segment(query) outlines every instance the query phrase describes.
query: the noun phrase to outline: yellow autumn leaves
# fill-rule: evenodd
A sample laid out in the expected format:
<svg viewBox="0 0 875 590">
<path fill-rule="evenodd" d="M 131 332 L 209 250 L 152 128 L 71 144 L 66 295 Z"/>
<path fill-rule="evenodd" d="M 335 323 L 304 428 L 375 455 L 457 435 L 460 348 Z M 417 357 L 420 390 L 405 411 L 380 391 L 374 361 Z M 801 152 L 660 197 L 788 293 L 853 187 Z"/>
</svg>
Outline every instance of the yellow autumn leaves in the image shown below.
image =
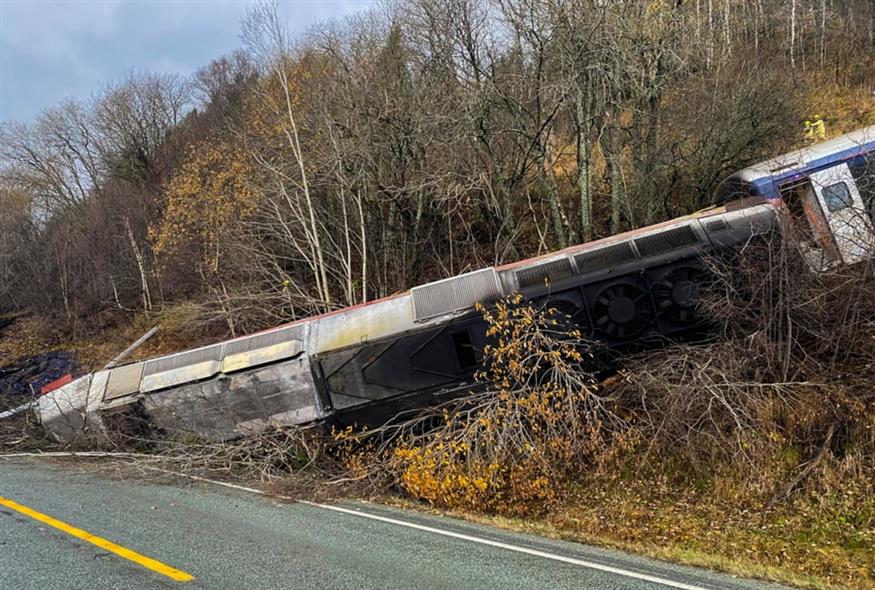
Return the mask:
<svg viewBox="0 0 875 590">
<path fill-rule="evenodd" d="M 359 470 L 383 470 L 393 485 L 434 506 L 515 515 L 543 511 L 560 497 L 570 477 L 583 469 L 594 453 L 604 447 L 603 411 L 593 379 L 587 372 L 588 346 L 566 318 L 554 310 L 534 307 L 515 295 L 489 309 L 480 308 L 487 324 L 487 333 L 495 342 L 484 350 L 484 369 L 476 376 L 484 388 L 442 408 L 428 425 L 419 422 L 389 444 L 368 445 L 347 457 L 346 465 Z M 339 438 L 352 434 L 346 430 Z"/>
<path fill-rule="evenodd" d="M 300 107 L 299 86 L 309 76 L 302 64 L 290 64 L 281 70 L 275 70 L 256 82 L 243 104 L 237 121 L 211 130 L 206 137 L 189 143 L 180 163 L 172 167 L 172 175 L 164 185 L 163 214 L 150 228 L 150 236 L 160 268 L 176 261 L 182 269 L 195 270 L 202 275 L 215 275 L 232 254 L 241 252 L 240 245 L 246 245 L 251 253 L 256 248 L 261 226 L 253 221 L 257 212 L 272 211 L 265 203 L 265 195 L 285 191 L 288 185 L 298 185 L 294 153 L 290 145 L 290 111 Z"/>
<path fill-rule="evenodd" d="M 178 256 L 188 256 L 196 252 L 202 271 L 217 272 L 228 242 L 233 238 L 235 228 L 252 213 L 258 203 L 251 185 L 253 174 L 247 155 L 239 144 L 215 138 L 194 144 L 189 150 L 181 167 L 169 182 L 166 189 L 166 209 L 160 225 L 152 228 L 156 256 L 165 260 Z"/>
</svg>

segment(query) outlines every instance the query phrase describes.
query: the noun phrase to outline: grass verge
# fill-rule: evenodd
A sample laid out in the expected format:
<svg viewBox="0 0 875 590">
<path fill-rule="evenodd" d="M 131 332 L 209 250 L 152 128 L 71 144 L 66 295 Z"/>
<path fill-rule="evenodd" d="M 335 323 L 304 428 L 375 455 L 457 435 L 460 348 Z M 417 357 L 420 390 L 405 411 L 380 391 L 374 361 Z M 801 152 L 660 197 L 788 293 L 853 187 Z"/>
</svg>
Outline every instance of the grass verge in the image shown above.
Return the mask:
<svg viewBox="0 0 875 590">
<path fill-rule="evenodd" d="M 672 562 L 711 569 L 735 575 L 819 590 L 851 589 L 868 590 L 875 588 L 875 498 L 850 486 L 826 495 L 802 495 L 766 511 L 762 504 L 729 497 L 727 481 L 715 481 L 709 486 L 683 486 L 670 483 L 666 477 L 632 479 L 603 477 L 576 483 L 545 515 L 516 518 L 458 511 L 440 511 L 445 514 L 506 529 L 622 550 Z M 383 498 L 386 503 L 410 508 L 429 509 L 425 505 L 400 497 Z"/>
</svg>

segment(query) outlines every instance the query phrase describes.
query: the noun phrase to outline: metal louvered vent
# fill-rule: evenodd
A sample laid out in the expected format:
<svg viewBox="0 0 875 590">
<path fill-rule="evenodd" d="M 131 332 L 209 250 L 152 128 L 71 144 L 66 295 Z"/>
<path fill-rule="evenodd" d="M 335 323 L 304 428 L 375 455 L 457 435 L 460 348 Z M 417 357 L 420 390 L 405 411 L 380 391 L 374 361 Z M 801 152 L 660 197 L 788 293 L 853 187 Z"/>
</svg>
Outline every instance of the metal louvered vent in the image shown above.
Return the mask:
<svg viewBox="0 0 875 590">
<path fill-rule="evenodd" d="M 144 363 L 141 362 L 112 369 L 109 373 L 106 390 L 103 399 L 108 400 L 132 394 L 138 392 L 141 380 L 143 375 Z"/>
<path fill-rule="evenodd" d="M 294 340 L 303 340 L 304 324 L 298 324 L 273 331 L 261 334 L 254 335 L 230 342 L 225 343 L 223 353 L 226 356 L 248 352 L 258 349 Z"/>
<path fill-rule="evenodd" d="M 630 242 L 624 242 L 596 250 L 583 252 L 573 257 L 577 265 L 578 271 L 580 274 L 598 271 L 636 259 L 636 255 Z"/>
<path fill-rule="evenodd" d="M 686 225 L 636 239 L 635 244 L 642 256 L 650 256 L 669 251 L 673 249 L 698 243 L 698 238 L 691 226 Z"/>
<path fill-rule="evenodd" d="M 497 275 L 493 267 L 413 288 L 411 292 L 414 305 L 415 320 L 422 320 L 473 307 L 476 303 L 493 301 L 501 295 L 501 291 Z"/>
<path fill-rule="evenodd" d="M 706 231 L 710 234 L 729 229 L 730 227 L 726 220 L 719 218 L 703 222 L 703 225 Z"/>
<path fill-rule="evenodd" d="M 212 361 L 219 362 L 222 356 L 222 344 L 219 344 L 211 346 L 151 360 L 145 363 L 144 376 L 148 376 L 163 372 L 169 371 L 196 364 Z"/>
<path fill-rule="evenodd" d="M 546 280 L 551 283 L 570 277 L 573 273 L 569 258 L 562 258 L 520 270 L 516 274 L 520 288 L 524 288 L 537 285 L 543 286 Z"/>
</svg>

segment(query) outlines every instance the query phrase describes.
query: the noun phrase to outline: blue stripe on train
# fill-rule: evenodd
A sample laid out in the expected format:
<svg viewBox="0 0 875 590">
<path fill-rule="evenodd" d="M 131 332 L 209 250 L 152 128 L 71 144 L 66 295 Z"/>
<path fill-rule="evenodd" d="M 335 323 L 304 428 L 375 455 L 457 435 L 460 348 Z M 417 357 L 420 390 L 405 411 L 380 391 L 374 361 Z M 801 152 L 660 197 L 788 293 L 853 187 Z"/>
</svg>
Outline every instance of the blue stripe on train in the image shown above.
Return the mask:
<svg viewBox="0 0 875 590">
<path fill-rule="evenodd" d="M 756 188 L 757 193 L 769 199 L 776 199 L 780 198 L 779 186 L 789 181 L 797 180 L 805 177 L 812 173 L 829 167 L 840 162 L 845 162 L 849 164 L 861 162 L 869 155 L 875 152 L 875 141 L 865 144 L 830 154 L 814 160 L 801 169 L 789 171 L 783 174 L 764 176 L 750 182 Z"/>
</svg>

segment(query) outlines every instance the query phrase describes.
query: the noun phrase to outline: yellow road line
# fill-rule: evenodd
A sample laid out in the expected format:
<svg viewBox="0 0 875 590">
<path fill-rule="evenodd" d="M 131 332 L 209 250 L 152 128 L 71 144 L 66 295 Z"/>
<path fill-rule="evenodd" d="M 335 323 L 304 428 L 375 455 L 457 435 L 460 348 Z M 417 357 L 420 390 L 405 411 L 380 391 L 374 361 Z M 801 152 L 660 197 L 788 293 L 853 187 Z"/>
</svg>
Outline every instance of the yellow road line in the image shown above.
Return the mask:
<svg viewBox="0 0 875 590">
<path fill-rule="evenodd" d="M 192 575 L 172 567 L 78 528 L 72 526 L 49 516 L 0 496 L 0 504 L 45 524 L 49 525 L 74 537 L 81 539 L 133 562 L 145 568 L 164 575 L 176 581 L 187 582 L 195 579 Z"/>
</svg>

